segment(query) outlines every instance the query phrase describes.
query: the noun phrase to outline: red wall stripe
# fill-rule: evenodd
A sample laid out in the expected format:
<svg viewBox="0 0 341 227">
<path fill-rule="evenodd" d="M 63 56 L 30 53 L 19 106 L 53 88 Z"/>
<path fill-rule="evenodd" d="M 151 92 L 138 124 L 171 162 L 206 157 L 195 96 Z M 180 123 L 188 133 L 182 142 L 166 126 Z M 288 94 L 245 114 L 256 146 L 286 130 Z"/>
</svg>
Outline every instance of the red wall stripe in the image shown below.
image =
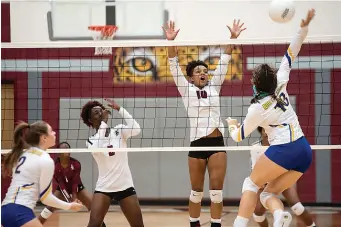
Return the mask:
<svg viewBox="0 0 341 227">
<path fill-rule="evenodd" d="M 11 32 L 10 25 L 10 3 L 1 3 L 1 42 L 11 42 L 11 35 L 10 30 Z"/>
</svg>

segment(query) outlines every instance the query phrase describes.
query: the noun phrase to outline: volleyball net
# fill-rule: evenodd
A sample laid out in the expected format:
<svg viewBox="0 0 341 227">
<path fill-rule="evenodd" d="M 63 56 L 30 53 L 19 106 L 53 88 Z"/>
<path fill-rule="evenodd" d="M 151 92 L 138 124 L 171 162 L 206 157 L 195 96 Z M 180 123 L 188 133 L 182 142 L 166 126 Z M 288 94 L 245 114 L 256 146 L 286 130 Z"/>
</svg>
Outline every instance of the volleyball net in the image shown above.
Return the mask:
<svg viewBox="0 0 341 227">
<path fill-rule="evenodd" d="M 185 151 L 189 149 L 189 133 L 190 126 L 187 112 L 169 69 L 169 65 L 166 45 L 177 45 L 179 65 L 186 76 L 186 64 L 193 60 L 200 60 L 206 63 L 210 74 L 214 72 L 228 42 L 223 45 L 196 45 L 192 43 L 159 41 L 150 46 L 151 41 L 136 47 L 134 41 L 101 41 L 97 42 L 83 42 L 84 47 L 80 47 L 82 42 L 70 42 L 7 44 L 2 48 L 2 82 L 14 80 L 15 96 L 6 96 L 6 86 L 3 90 L 3 121 L 9 118 L 31 122 L 42 119 L 46 121 L 57 131 L 57 141 L 68 141 L 73 148 L 85 148 L 85 140 L 94 133 L 80 119 L 81 108 L 87 101 L 96 100 L 105 104 L 103 98 L 111 98 L 127 110 L 140 125 L 142 130 L 140 135 L 131 138 L 129 146 L 131 151 L 146 151 L 154 147 L 161 151 L 166 147 L 168 151 L 178 150 Z M 340 145 L 341 135 L 341 117 L 339 96 L 341 88 L 340 74 L 341 62 L 341 43 L 332 41 L 318 41 L 314 37 L 304 44 L 299 55 L 293 64 L 288 89 L 291 104 L 296 111 L 302 128 L 310 143 L 318 149 L 320 145 Z M 253 40 L 253 44 L 247 40 L 244 45 L 241 41 L 234 41 L 235 46 L 220 94 L 220 104 L 221 118 L 227 128 L 225 120 L 228 117 L 236 117 L 241 123 L 246 114 L 252 98 L 252 86 L 250 81 L 253 68 L 257 65 L 266 62 L 277 68 L 289 44 L 280 42 L 264 43 Z M 234 143 L 225 128 L 224 138 L 229 150 L 236 146 L 236 150 L 244 150 L 239 146 L 248 146 L 260 138 L 257 130 L 241 143 Z M 125 121 L 113 110 L 108 124 L 113 127 Z M 95 55 L 94 47 L 109 47 L 113 54 Z M 12 137 L 3 137 L 2 142 L 11 142 Z"/>
<path fill-rule="evenodd" d="M 187 198 L 189 189 L 187 163 L 187 155 L 189 150 L 222 150 L 217 147 L 190 147 L 190 124 L 184 104 L 170 72 L 166 46 L 176 45 L 178 49 L 179 63 L 185 75 L 187 63 L 193 60 L 201 60 L 207 64 L 210 74 L 216 69 L 219 59 L 227 44 L 236 44 L 220 94 L 220 104 L 221 118 L 225 126 L 224 140 L 228 154 L 228 166 L 226 184 L 224 195 L 228 198 L 235 198 L 239 196 L 242 181 L 249 171 L 249 152 L 252 144 L 261 138 L 257 130 L 240 143 L 234 142 L 229 135 L 225 119 L 229 117 L 235 117 L 241 122 L 245 117 L 252 98 L 252 87 L 251 83 L 252 71 L 255 66 L 265 62 L 277 68 L 291 40 L 267 40 L 213 41 L 205 45 L 195 42 L 176 41 L 172 42 L 150 40 L 143 42 L 129 41 L 91 41 L 36 43 L 17 43 L 2 44 L 2 154 L 7 153 L 12 143 L 13 129 L 13 122 L 22 121 L 32 122 L 42 120 L 48 122 L 57 133 L 57 143 L 65 141 L 71 145 L 69 152 L 83 164 L 83 180 L 89 189 L 96 180 L 97 168 L 91 157 L 82 153 L 94 152 L 129 151 L 129 161 L 133 174 L 135 184 L 139 191 L 140 198 Z M 341 83 L 341 40 L 334 37 L 308 37 L 292 67 L 288 89 L 291 103 L 297 114 L 304 133 L 315 151 L 313 166 L 301 181 L 300 195 L 303 201 L 318 201 L 307 188 L 313 182 L 328 183 L 328 175 L 331 179 L 338 178 L 332 174 L 339 173 L 341 159 L 341 103 L 340 99 Z M 128 111 L 139 124 L 142 133 L 129 139 L 127 148 L 86 149 L 86 140 L 95 133 L 83 123 L 80 117 L 82 106 L 90 100 L 96 100 L 105 104 L 104 98 L 113 99 Z M 112 127 L 126 122 L 113 110 L 108 123 Z M 109 47 L 113 54 L 95 55 L 95 47 Z M 329 160 L 331 171 L 326 175 L 323 162 Z M 330 186 L 331 195 L 338 194 L 339 186 Z M 175 184 L 184 186 L 175 191 L 163 189 L 170 188 Z M 49 153 L 62 153 L 67 151 L 58 149 L 50 149 Z M 173 176 L 178 176 L 169 182 L 164 180 Z"/>
</svg>

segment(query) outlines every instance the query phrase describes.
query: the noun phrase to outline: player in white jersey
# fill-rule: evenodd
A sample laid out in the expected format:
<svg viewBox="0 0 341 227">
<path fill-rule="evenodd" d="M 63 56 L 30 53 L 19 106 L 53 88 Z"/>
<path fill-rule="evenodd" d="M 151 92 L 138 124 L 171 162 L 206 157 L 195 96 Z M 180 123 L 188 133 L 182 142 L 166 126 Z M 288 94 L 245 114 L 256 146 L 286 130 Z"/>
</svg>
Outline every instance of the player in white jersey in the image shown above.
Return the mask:
<svg viewBox="0 0 341 227">
<path fill-rule="evenodd" d="M 67 203 L 55 197 L 52 193 L 52 180 L 54 172 L 54 162 L 46 151 L 49 148 L 55 145 L 55 134 L 50 125 L 42 121 L 38 121 L 32 124 L 21 123 L 17 126 L 14 132 L 14 145 L 11 151 L 6 157 L 4 164 L 7 172 L 12 174 L 12 180 L 1 208 L 1 223 L 3 227 L 42 227 L 42 225 L 36 217 L 33 211 L 38 200 L 47 205 L 61 209 L 68 210 L 78 210 L 82 208 L 81 204 L 75 202 L 71 203 Z"/>
<path fill-rule="evenodd" d="M 128 163 L 128 154 L 125 152 L 93 152 L 92 154 L 98 165 L 99 174 L 91 205 L 91 212 L 88 227 L 100 227 L 109 208 L 113 199 L 118 202 L 125 216 L 132 227 L 143 227 L 143 221 L 142 214 L 137 196 L 134 187 L 131 172 Z M 97 101 L 90 101 L 83 106 L 82 110 L 81 117 L 86 125 L 95 129 L 96 133 L 87 140 L 86 144 L 89 149 L 94 148 L 127 148 L 127 141 L 130 137 L 138 135 L 141 130 L 139 125 L 125 109 L 112 100 L 106 99 L 108 106 L 118 111 L 125 121 L 126 125 L 120 124 L 113 128 L 107 124 L 109 112 L 102 104 Z"/>
<path fill-rule="evenodd" d="M 252 81 L 255 93 L 247 114 L 242 125 L 238 128 L 238 121 L 235 119 L 228 118 L 229 130 L 231 136 L 235 141 L 240 142 L 259 126 L 264 128 L 269 140 L 270 146 L 257 162 L 250 176 L 246 178 L 243 184 L 242 195 L 238 215 L 234 223 L 234 227 L 245 227 L 253 213 L 257 200 L 257 192 L 265 183 L 269 182 L 263 191 L 260 195 L 260 199 L 264 207 L 270 210 L 274 217 L 274 227 L 288 227 L 292 219 L 290 213 L 284 211 L 283 204 L 275 195 L 294 185 L 297 181 L 310 166 L 312 159 L 312 153 L 311 148 L 302 131 L 296 114 L 290 103 L 286 88 L 289 78 L 292 63 L 298 54 L 308 31 L 308 26 L 315 14 L 315 10 L 308 10 L 307 18 L 301 21 L 301 28 L 291 43 L 282 61 L 278 72 L 267 64 L 262 64 L 256 67 L 253 73 Z"/>
<path fill-rule="evenodd" d="M 215 146 L 225 146 L 223 138 L 224 128 L 220 115 L 220 99 L 219 94 L 226 75 L 233 48 L 232 45 L 228 45 L 225 51 L 222 55 L 215 71 L 209 80 L 208 65 L 202 61 L 198 60 L 189 62 L 186 68 L 188 80 L 184 76 L 178 62 L 177 51 L 174 46 L 168 46 L 168 54 L 170 66 L 170 70 L 178 89 L 182 97 L 190 122 L 190 136 L 191 146 L 198 146 L 202 147 Z M 191 192 L 189 200 L 189 205 L 190 227 L 196 227 L 200 226 L 200 220 L 201 202 L 203 195 L 203 191 L 205 172 L 208 167 L 210 182 L 211 216 L 211 226 L 220 227 L 223 204 L 223 187 L 226 170 L 226 152 L 222 147 L 222 151 L 205 151 L 189 152 L 188 156 L 189 170 L 191 185 Z M 170 21 L 166 28 L 163 27 L 167 40 L 174 40 L 180 30 L 175 30 L 174 22 Z M 236 39 L 244 29 L 239 20 L 234 22 L 232 27 L 228 27 L 231 33 L 231 39 Z"/>
<path fill-rule="evenodd" d="M 295 215 L 304 222 L 305 225 L 309 227 L 316 227 L 316 226 L 309 212 L 305 208 L 300 201 L 299 197 L 294 185 L 289 188 L 283 191 L 282 194 L 285 198 L 286 202 L 291 208 L 291 209 Z M 252 149 L 250 150 L 251 162 L 252 170 L 256 163 L 261 156 L 266 150 L 263 146 L 270 146 L 267 135 L 262 127 L 258 127 L 257 130 L 261 135 L 261 139 L 254 143 Z M 257 204 L 254 212 L 253 217 L 260 227 L 269 227 L 268 221 L 265 215 L 266 210 L 260 201 L 260 198 L 258 197 Z M 263 187 L 258 191 L 258 195 L 263 191 Z"/>
</svg>

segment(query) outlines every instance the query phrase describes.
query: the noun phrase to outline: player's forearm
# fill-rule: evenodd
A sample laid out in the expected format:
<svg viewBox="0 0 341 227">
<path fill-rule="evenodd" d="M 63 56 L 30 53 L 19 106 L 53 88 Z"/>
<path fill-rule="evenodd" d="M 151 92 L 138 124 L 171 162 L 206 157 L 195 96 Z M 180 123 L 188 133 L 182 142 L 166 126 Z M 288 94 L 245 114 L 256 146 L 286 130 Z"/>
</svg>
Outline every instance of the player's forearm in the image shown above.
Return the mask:
<svg viewBox="0 0 341 227">
<path fill-rule="evenodd" d="M 59 209 L 68 210 L 71 208 L 71 204 L 63 201 L 54 196 L 52 193 L 50 193 L 43 198 L 41 200 L 42 203 L 48 206 L 54 207 Z"/>
<path fill-rule="evenodd" d="M 119 114 L 122 116 L 126 123 L 127 128 L 126 128 L 127 130 L 124 130 L 124 133 L 127 134 L 127 132 L 125 131 L 129 131 L 129 135 L 125 135 L 126 137 L 129 136 L 134 136 L 138 135 L 141 131 L 141 129 L 139 123 L 130 115 L 128 111 L 126 111 L 122 106 L 119 111 Z"/>
<path fill-rule="evenodd" d="M 298 54 L 305 39 L 308 33 L 308 26 L 307 26 L 300 28 L 300 29 L 293 39 L 288 49 L 288 53 L 291 58 L 292 62 L 294 59 Z"/>
<path fill-rule="evenodd" d="M 167 48 L 168 52 L 168 56 L 169 58 L 173 58 L 177 56 L 176 49 L 176 47 L 174 46 L 170 46 Z"/>
</svg>

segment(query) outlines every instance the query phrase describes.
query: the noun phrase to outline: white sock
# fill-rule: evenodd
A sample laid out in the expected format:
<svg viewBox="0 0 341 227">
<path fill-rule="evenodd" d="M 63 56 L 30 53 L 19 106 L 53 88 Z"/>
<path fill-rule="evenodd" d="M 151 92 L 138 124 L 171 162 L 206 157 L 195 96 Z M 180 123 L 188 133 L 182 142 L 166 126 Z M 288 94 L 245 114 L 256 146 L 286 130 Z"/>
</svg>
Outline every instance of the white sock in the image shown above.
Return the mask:
<svg viewBox="0 0 341 227">
<path fill-rule="evenodd" d="M 189 217 L 190 221 L 191 222 L 195 222 L 200 221 L 200 217 L 196 218 Z"/>
<path fill-rule="evenodd" d="M 313 224 L 307 227 L 316 227 L 316 225 L 313 221 Z"/>
<path fill-rule="evenodd" d="M 211 217 L 211 223 L 221 223 L 221 219 L 212 219 Z"/>
<path fill-rule="evenodd" d="M 274 220 L 278 220 L 280 218 L 283 211 L 284 210 L 279 209 L 277 210 L 275 210 L 273 214 L 274 218 Z"/>
<path fill-rule="evenodd" d="M 234 222 L 233 227 L 247 227 L 247 226 L 249 219 L 239 216 L 237 216 Z"/>
</svg>

